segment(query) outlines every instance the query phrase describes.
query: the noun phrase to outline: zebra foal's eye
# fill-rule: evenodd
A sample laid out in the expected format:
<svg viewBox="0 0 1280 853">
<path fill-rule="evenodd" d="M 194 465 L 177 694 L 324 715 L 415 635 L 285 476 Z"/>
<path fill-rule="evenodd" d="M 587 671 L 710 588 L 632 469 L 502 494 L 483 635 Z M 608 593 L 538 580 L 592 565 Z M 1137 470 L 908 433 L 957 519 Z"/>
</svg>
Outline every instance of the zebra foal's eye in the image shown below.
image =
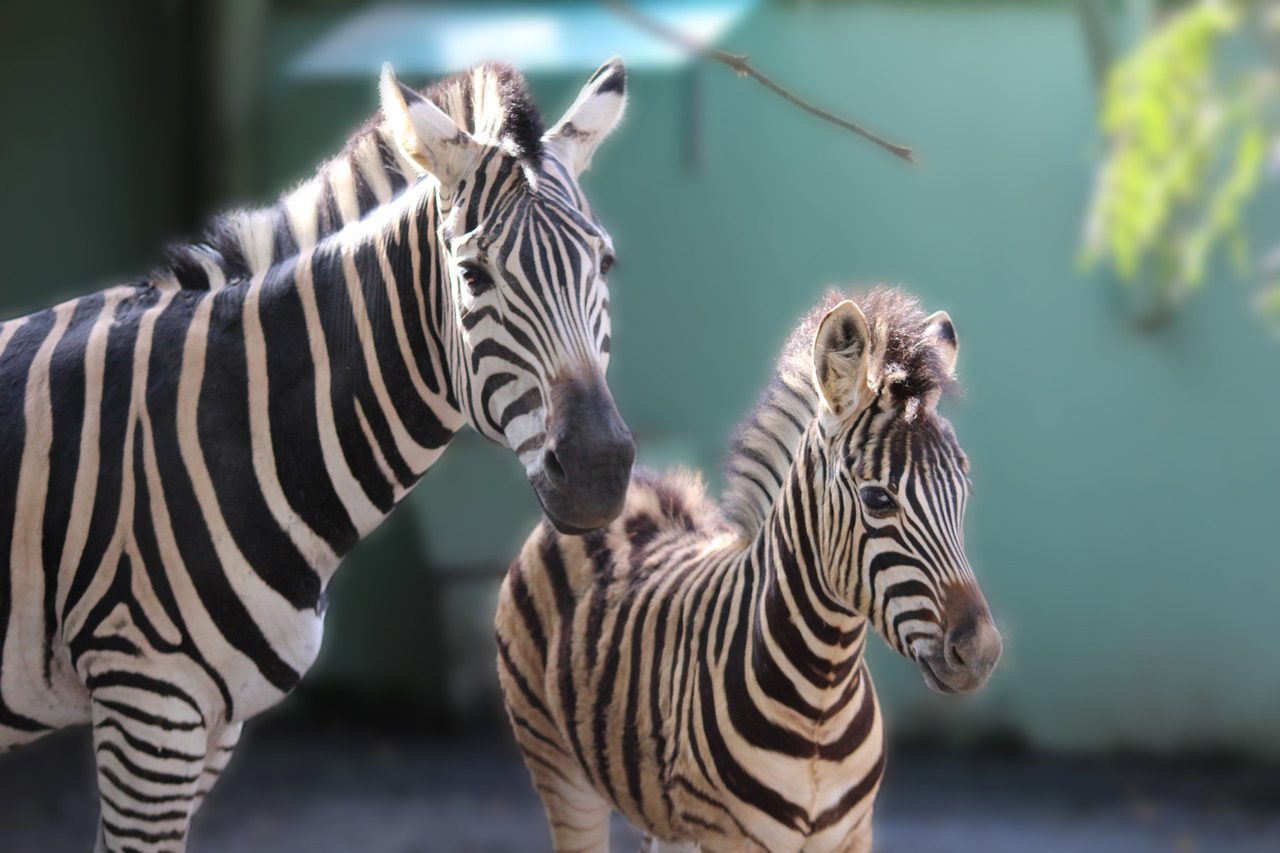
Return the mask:
<svg viewBox="0 0 1280 853">
<path fill-rule="evenodd" d="M 599 265 L 599 272 L 602 276 L 607 274 L 616 262 L 616 257 L 611 254 L 606 254 L 601 259 Z"/>
<path fill-rule="evenodd" d="M 872 515 L 887 515 L 897 508 L 897 503 L 889 492 L 883 487 L 872 485 L 862 487 L 859 493 L 862 504 Z"/>
<path fill-rule="evenodd" d="M 472 296 L 478 296 L 493 288 L 495 283 L 492 277 L 482 264 L 474 261 L 467 261 L 459 263 L 459 271 Z"/>
</svg>

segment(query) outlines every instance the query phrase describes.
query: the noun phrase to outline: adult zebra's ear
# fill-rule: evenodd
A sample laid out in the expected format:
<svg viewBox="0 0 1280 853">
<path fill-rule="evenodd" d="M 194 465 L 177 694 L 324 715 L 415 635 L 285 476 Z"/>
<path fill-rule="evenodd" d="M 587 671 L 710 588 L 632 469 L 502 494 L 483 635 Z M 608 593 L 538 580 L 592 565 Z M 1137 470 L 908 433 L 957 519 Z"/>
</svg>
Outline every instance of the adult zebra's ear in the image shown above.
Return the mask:
<svg viewBox="0 0 1280 853">
<path fill-rule="evenodd" d="M 953 323 L 946 311 L 938 311 L 926 318 L 926 337 L 933 342 L 947 376 L 954 378 L 956 362 L 958 354 L 958 341 Z"/>
<path fill-rule="evenodd" d="M 837 417 L 843 417 L 858 410 L 868 402 L 873 392 L 868 380 L 870 340 L 866 320 L 860 308 L 853 301 L 845 300 L 833 307 L 823 318 L 818 328 L 813 346 L 814 380 L 825 406 Z"/>
<path fill-rule="evenodd" d="M 434 177 L 446 192 L 452 190 L 474 166 L 482 150 L 482 146 L 432 101 L 398 81 L 390 64 L 385 63 L 382 70 L 379 89 L 382 110 L 387 127 L 402 153 L 424 174 Z"/>
<path fill-rule="evenodd" d="M 626 70 L 620 58 L 615 56 L 599 68 L 589 79 L 574 102 L 556 125 L 544 135 L 544 144 L 556 150 L 578 175 L 586 170 L 597 147 L 613 130 L 620 121 L 625 110 L 626 96 Z"/>
</svg>

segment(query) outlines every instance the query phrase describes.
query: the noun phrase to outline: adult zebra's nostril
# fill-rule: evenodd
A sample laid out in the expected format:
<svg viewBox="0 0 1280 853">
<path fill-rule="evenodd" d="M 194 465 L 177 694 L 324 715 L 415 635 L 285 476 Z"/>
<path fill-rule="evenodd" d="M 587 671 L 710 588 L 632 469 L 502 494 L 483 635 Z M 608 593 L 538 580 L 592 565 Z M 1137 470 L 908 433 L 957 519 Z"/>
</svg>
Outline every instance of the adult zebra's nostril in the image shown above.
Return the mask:
<svg viewBox="0 0 1280 853">
<path fill-rule="evenodd" d="M 949 663 L 954 666 L 959 667 L 965 666 L 965 660 L 960 648 L 960 644 L 954 641 L 948 643 L 947 651 Z"/>
<path fill-rule="evenodd" d="M 537 464 L 531 467 L 530 474 L 544 512 L 561 533 L 584 532 L 604 527 L 616 518 L 625 502 L 635 450 L 631 435 L 619 415 L 602 377 L 588 379 L 568 379 L 557 382 L 551 390 L 545 443 Z"/>
<path fill-rule="evenodd" d="M 549 477 L 557 481 L 562 482 L 567 479 L 567 475 L 563 466 L 558 456 L 553 448 L 549 446 L 544 449 L 543 460 L 543 464 L 544 470 Z"/>
</svg>

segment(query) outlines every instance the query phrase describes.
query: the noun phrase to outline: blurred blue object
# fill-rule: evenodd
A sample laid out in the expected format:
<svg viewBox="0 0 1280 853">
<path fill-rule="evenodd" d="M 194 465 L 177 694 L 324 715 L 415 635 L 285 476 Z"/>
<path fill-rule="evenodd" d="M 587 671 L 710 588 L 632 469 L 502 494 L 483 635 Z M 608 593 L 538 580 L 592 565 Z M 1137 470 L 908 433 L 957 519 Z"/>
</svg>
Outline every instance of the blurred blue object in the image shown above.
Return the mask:
<svg viewBox="0 0 1280 853">
<path fill-rule="evenodd" d="M 307 78 L 366 76 L 376 72 L 384 61 L 390 61 L 401 74 L 436 75 L 462 69 L 486 60 L 503 59 L 527 73 L 551 70 L 592 70 L 600 63 L 603 51 L 624 55 L 630 69 L 677 67 L 688 60 L 687 51 L 653 37 L 601 4 L 556 3 L 543 5 L 469 6 L 461 4 L 445 6 L 382 5 L 359 11 L 338 22 L 289 64 L 289 75 Z M 634 6 L 649 18 L 676 29 L 700 43 L 711 43 L 756 5 L 756 0 L 707 0 L 703 2 L 640 2 Z"/>
</svg>

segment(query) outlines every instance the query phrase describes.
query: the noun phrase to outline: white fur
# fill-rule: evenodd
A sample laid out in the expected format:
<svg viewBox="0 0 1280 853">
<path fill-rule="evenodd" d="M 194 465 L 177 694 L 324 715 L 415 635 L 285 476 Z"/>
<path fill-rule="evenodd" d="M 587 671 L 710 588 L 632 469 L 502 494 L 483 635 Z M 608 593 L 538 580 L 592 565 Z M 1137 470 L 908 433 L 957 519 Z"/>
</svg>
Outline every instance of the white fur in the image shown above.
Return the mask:
<svg viewBox="0 0 1280 853">
<path fill-rule="evenodd" d="M 451 191 L 473 166 L 481 150 L 480 144 L 453 121 L 447 114 L 428 99 L 399 83 L 389 62 L 383 66 L 379 89 L 382 109 L 389 129 L 399 148 L 420 171 L 435 178 L 446 192 Z"/>
<path fill-rule="evenodd" d="M 592 75 L 592 81 L 585 85 L 564 115 L 544 137 L 544 144 L 558 152 L 578 175 L 589 168 L 592 157 L 599 144 L 611 134 L 623 117 L 626 105 L 625 70 L 620 57 L 613 57 Z M 619 75 L 624 75 L 622 91 L 599 92 L 604 84 L 615 79 Z"/>
</svg>

